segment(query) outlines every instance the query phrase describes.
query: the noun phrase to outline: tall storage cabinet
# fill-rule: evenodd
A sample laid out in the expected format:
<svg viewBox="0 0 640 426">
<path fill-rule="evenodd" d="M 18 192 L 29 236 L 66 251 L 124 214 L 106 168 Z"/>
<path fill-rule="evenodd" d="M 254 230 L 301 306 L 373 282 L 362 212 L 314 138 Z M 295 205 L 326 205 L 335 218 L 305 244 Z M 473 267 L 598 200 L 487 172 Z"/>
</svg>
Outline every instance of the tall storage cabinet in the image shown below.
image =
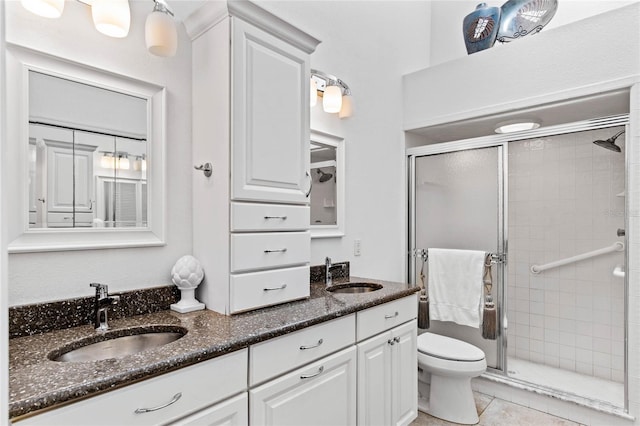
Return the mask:
<svg viewBox="0 0 640 426">
<path fill-rule="evenodd" d="M 310 71 L 309 58 L 319 41 L 248 1 L 210 2 L 184 22 L 192 41 L 193 83 L 193 159 L 195 167 L 208 162 L 213 164 L 213 175 L 209 178 L 194 170 L 193 195 L 194 256 L 203 264 L 205 279 L 198 289 L 198 296 L 208 309 L 228 314 L 307 297 L 309 293 L 310 234 L 309 229 L 309 193 L 311 182 L 309 171 L 309 91 Z"/>
</svg>

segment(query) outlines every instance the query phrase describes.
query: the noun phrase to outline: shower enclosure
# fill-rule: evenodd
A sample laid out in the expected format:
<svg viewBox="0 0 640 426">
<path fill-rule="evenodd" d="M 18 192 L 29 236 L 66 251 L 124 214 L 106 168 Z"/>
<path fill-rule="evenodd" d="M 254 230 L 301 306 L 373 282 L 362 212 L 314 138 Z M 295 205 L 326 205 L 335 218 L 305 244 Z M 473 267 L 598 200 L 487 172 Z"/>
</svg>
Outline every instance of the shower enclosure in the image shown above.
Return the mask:
<svg viewBox="0 0 640 426">
<path fill-rule="evenodd" d="M 625 126 L 629 118 L 625 115 L 536 130 L 514 136 L 502 135 L 408 149 L 409 181 L 409 281 L 419 284 L 422 266 L 421 250 L 432 248 L 450 248 L 480 250 L 506 256 L 506 263 L 495 263 L 493 296 L 498 304 L 498 340 L 483 340 L 480 330 L 447 322 L 432 321 L 429 331 L 454 337 L 476 345 L 485 351 L 490 375 L 546 393 L 558 395 L 589 405 L 606 405 L 616 409 L 626 409 L 626 314 L 627 304 L 625 214 Z"/>
</svg>

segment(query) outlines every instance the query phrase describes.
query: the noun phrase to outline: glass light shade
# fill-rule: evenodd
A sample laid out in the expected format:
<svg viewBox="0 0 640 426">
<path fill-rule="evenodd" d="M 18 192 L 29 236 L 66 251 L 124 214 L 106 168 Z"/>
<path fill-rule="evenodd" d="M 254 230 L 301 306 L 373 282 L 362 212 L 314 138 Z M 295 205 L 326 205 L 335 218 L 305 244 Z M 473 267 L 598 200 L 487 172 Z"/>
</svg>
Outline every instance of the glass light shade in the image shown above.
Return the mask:
<svg viewBox="0 0 640 426">
<path fill-rule="evenodd" d="M 130 162 L 128 158 L 129 157 L 123 156 L 118 158 L 118 167 L 116 168 L 123 170 L 129 170 L 130 166 Z"/>
<path fill-rule="evenodd" d="M 323 97 L 323 108 L 325 112 L 332 113 L 338 113 L 342 106 L 342 94 L 341 89 L 337 86 L 326 86 Z"/>
<path fill-rule="evenodd" d="M 115 165 L 114 158 L 113 156 L 106 154 L 102 156 L 100 164 L 102 168 L 111 169 L 113 169 Z"/>
<path fill-rule="evenodd" d="M 310 106 L 313 107 L 317 104 L 317 97 L 318 99 L 317 92 L 317 85 L 316 81 L 312 78 L 310 80 Z"/>
<path fill-rule="evenodd" d="M 129 31 L 131 18 L 130 9 L 128 0 L 94 0 L 91 7 L 93 20 L 95 28 L 100 32 L 108 36 L 118 38 L 123 38 L 127 36 Z"/>
<path fill-rule="evenodd" d="M 58 18 L 62 15 L 64 7 L 64 0 L 21 0 L 21 3 L 24 8 L 30 12 L 42 17 L 51 18 Z"/>
<path fill-rule="evenodd" d="M 351 95 L 344 95 L 342 98 L 342 106 L 339 112 L 339 118 L 347 118 L 352 116 L 353 112 L 353 99 Z"/>
<path fill-rule="evenodd" d="M 177 32 L 175 24 L 171 16 L 165 12 L 159 11 L 154 11 L 147 16 L 145 27 L 145 39 L 147 48 L 149 52 L 157 56 L 168 57 L 174 56 L 177 50 Z"/>
</svg>

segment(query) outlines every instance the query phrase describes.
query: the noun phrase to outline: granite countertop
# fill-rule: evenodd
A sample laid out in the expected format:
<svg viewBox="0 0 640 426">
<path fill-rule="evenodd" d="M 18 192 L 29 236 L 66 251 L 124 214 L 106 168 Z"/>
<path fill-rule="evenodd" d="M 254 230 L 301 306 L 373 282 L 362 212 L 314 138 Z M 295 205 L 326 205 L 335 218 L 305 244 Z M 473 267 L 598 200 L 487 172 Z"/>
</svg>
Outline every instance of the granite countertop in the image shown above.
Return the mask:
<svg viewBox="0 0 640 426">
<path fill-rule="evenodd" d="M 124 357 L 97 361 L 61 362 L 49 360 L 49 354 L 80 339 L 96 336 L 95 330 L 89 325 L 48 332 L 9 340 L 9 390 L 10 394 L 9 415 L 13 418 L 46 408 L 90 396 L 235 351 L 253 344 L 415 293 L 418 288 L 405 283 L 397 283 L 364 278 L 350 277 L 349 282 L 365 281 L 382 284 L 383 288 L 373 292 L 357 294 L 336 294 L 325 291 L 323 283 L 311 283 L 311 298 L 231 316 L 227 316 L 206 310 L 182 314 L 170 310 L 110 320 L 111 329 L 115 331 L 141 327 L 153 328 L 180 327 L 187 329 L 187 334 L 179 340 L 160 347 Z"/>
</svg>

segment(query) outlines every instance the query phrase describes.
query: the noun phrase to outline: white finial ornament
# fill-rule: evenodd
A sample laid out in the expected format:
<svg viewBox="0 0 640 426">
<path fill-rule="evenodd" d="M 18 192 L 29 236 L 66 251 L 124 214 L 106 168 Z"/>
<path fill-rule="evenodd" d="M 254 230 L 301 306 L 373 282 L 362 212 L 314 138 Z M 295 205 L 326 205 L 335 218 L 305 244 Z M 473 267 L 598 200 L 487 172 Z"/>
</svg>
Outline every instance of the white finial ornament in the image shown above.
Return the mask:
<svg viewBox="0 0 640 426">
<path fill-rule="evenodd" d="M 169 305 L 172 310 L 183 313 L 205 309 L 205 305 L 195 298 L 195 290 L 204 278 L 204 272 L 198 260 L 194 256 L 186 255 L 179 259 L 173 267 L 171 271 L 172 282 L 181 290 L 181 300 L 177 303 Z"/>
</svg>

